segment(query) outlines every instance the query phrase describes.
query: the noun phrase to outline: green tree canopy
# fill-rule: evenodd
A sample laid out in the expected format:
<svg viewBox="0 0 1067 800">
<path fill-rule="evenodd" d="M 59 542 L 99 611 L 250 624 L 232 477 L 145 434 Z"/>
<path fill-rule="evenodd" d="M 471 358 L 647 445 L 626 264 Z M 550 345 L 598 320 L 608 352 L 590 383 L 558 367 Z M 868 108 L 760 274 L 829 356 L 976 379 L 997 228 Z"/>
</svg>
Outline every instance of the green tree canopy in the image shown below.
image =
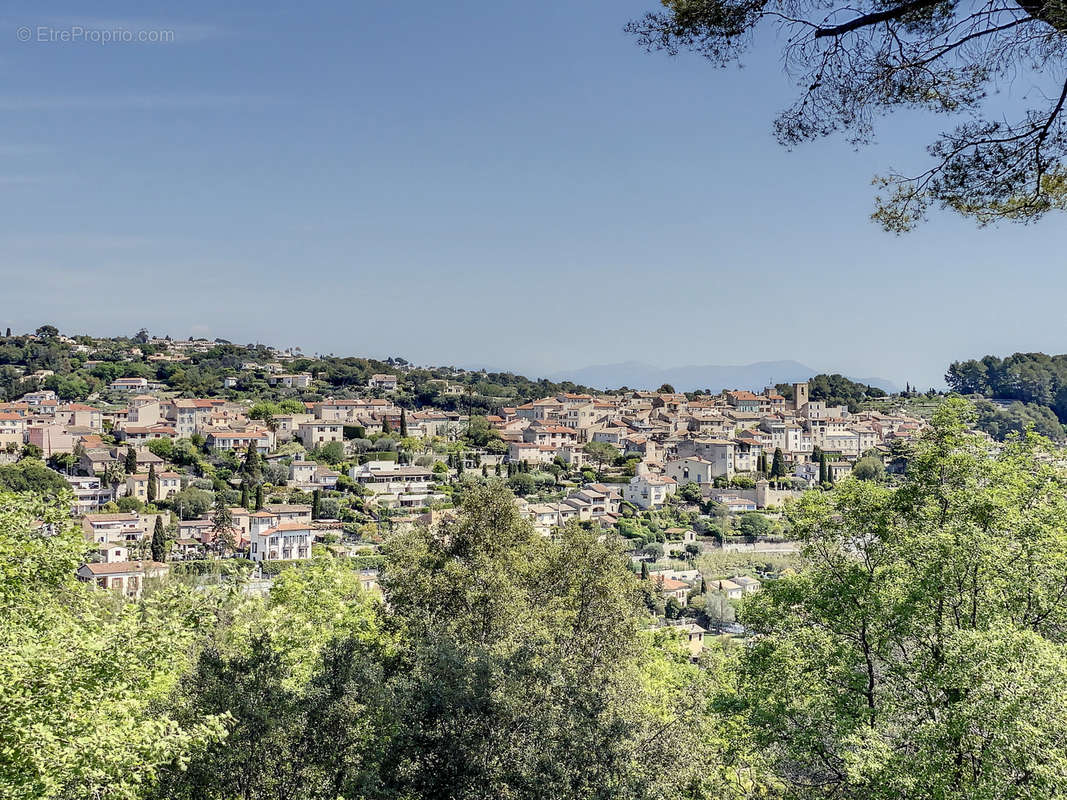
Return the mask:
<svg viewBox="0 0 1067 800">
<path fill-rule="evenodd" d="M 804 541 L 805 570 L 770 584 L 743 604 L 743 623 L 760 634 L 742 657 L 740 696 L 746 728 L 793 798 L 849 797 L 894 800 L 904 797 L 981 798 L 1064 797 L 1067 681 L 1067 601 L 1062 588 L 1067 563 L 1067 482 L 1047 441 L 1031 436 L 1013 440 L 998 451 L 967 431 L 974 410 L 955 398 L 941 406 L 910 460 L 904 482 L 896 489 L 867 481 L 845 481 L 833 492 L 807 494 L 790 513 L 791 524 Z"/>
<path fill-rule="evenodd" d="M 181 725 L 165 710 L 165 700 L 188 664 L 189 654 L 210 614 L 209 597 L 173 585 L 137 603 L 124 603 L 75 580 L 75 570 L 87 554 L 81 530 L 69 519 L 70 495 L 47 501 L 31 495 L 0 494 L 0 743 L 0 797 L 67 800 L 140 797 L 161 766 L 181 760 L 208 741 L 222 737 L 223 729 L 219 717 L 194 715 Z"/>
</svg>

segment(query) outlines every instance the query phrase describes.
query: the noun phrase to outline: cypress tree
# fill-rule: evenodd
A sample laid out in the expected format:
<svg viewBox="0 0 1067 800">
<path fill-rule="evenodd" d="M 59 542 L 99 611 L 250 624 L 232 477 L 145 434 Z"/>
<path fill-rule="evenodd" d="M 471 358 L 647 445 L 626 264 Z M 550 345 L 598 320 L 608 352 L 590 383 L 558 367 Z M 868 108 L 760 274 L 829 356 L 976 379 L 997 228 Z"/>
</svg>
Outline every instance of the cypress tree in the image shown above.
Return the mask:
<svg viewBox="0 0 1067 800">
<path fill-rule="evenodd" d="M 771 476 L 777 478 L 784 477 L 786 473 L 784 458 L 781 448 L 775 448 L 771 470 Z"/>
<path fill-rule="evenodd" d="M 166 558 L 166 543 L 162 517 L 157 515 L 151 541 L 151 556 L 153 561 L 160 562 L 165 562 Z"/>
<path fill-rule="evenodd" d="M 318 519 L 321 511 L 321 490 L 315 489 L 313 493 L 312 510 L 311 509 L 312 519 Z"/>
<path fill-rule="evenodd" d="M 256 488 L 255 499 L 255 511 L 262 511 L 264 504 L 263 499 L 263 485 L 259 484 Z"/>
<path fill-rule="evenodd" d="M 240 505 L 244 508 L 248 508 L 250 499 L 248 481 L 244 479 L 241 484 L 241 496 Z"/>
<path fill-rule="evenodd" d="M 137 462 L 136 451 L 131 447 L 129 447 L 126 452 L 124 466 L 124 470 L 126 473 L 131 475 L 137 473 Z"/>
<path fill-rule="evenodd" d="M 406 410 L 402 408 L 401 410 L 400 423 L 400 428 L 399 433 L 402 438 L 406 438 L 408 435 L 408 430 L 406 416 Z"/>
<path fill-rule="evenodd" d="M 643 561 L 641 563 L 641 571 L 640 576 L 642 580 L 647 580 L 649 577 L 649 573 L 648 566 L 647 562 Z"/>
<path fill-rule="evenodd" d="M 244 462 L 242 466 L 242 472 L 246 475 L 252 477 L 258 476 L 260 469 L 259 455 L 254 443 L 250 442 L 246 450 Z"/>
<path fill-rule="evenodd" d="M 383 434 L 387 434 L 392 432 L 392 429 L 390 425 L 387 417 L 383 418 L 382 431 Z"/>
<path fill-rule="evenodd" d="M 148 472 L 146 498 L 149 503 L 153 503 L 157 499 L 156 478 L 156 474 L 154 464 L 150 464 Z"/>
</svg>

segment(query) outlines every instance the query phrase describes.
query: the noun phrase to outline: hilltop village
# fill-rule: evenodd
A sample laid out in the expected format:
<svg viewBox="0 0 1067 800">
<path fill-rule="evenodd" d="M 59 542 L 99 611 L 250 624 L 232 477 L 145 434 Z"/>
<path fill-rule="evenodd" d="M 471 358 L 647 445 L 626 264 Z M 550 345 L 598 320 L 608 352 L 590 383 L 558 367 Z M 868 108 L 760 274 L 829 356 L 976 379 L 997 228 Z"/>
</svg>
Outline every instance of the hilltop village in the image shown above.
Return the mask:
<svg viewBox="0 0 1067 800">
<path fill-rule="evenodd" d="M 784 501 L 811 487 L 827 487 L 856 470 L 894 470 L 897 454 L 926 424 L 917 416 L 814 399 L 810 384 L 698 393 L 626 390 L 602 392 L 572 386 L 529 399 L 476 373 L 448 368 L 430 374 L 403 361 L 360 363 L 366 374 L 337 379 L 338 364 L 268 347 L 249 350 L 218 342 L 153 338 L 122 341 L 67 337 L 46 329 L 4 341 L 9 401 L 0 404 L 0 461 L 22 481 L 70 486 L 73 508 L 96 555 L 78 570 L 84 580 L 137 597 L 147 580 L 165 574 L 173 564 L 243 558 L 262 576 L 324 550 L 364 559 L 366 585 L 374 585 L 377 548 L 390 530 L 447 517 L 471 482 L 490 477 L 507 481 L 520 512 L 546 537 L 570 521 L 620 533 L 629 544 L 635 569 L 659 579 L 664 602 L 683 606 L 704 579 L 691 560 L 707 549 L 742 542 L 752 548 L 783 534 L 777 513 Z M 730 574 L 716 586 L 728 597 L 759 587 L 758 577 Z M 200 394 L 183 389 L 181 381 L 196 370 Z M 59 369 L 31 368 L 50 358 Z"/>
</svg>

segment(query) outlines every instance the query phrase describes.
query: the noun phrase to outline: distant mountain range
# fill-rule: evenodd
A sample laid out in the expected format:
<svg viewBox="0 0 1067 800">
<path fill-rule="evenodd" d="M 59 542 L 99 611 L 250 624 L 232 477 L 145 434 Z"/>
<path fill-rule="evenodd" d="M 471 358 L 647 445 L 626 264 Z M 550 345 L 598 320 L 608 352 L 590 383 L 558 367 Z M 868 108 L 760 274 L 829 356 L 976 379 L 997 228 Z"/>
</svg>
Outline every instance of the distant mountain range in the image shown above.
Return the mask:
<svg viewBox="0 0 1067 800">
<path fill-rule="evenodd" d="M 692 391 L 705 388 L 717 393 L 725 389 L 745 389 L 756 391 L 775 384 L 803 381 L 828 370 L 819 370 L 793 360 L 757 362 L 745 365 L 700 365 L 664 368 L 642 362 L 632 361 L 614 364 L 598 365 L 556 372 L 546 377 L 555 382 L 568 381 L 594 388 L 618 388 L 624 386 L 633 389 L 654 390 L 664 384 L 670 384 L 678 391 Z M 852 378 L 858 382 L 879 387 L 890 392 L 900 391 L 892 381 L 880 378 Z"/>
</svg>

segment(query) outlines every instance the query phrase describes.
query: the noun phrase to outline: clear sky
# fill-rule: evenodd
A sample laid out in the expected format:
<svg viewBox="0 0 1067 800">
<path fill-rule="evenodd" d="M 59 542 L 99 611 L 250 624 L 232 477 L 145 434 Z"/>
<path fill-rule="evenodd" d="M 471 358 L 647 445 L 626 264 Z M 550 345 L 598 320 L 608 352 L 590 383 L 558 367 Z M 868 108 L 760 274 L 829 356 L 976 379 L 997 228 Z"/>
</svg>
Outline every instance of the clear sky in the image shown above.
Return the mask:
<svg viewBox="0 0 1067 800">
<path fill-rule="evenodd" d="M 532 373 L 633 359 L 669 366 L 795 359 L 820 369 L 933 385 L 953 359 L 1021 350 L 1066 351 L 1067 226 L 1060 216 L 1031 227 L 983 228 L 941 213 L 917 233 L 897 238 L 869 223 L 875 172 L 925 165 L 924 145 L 945 118 L 895 117 L 882 127 L 880 144 L 857 152 L 837 139 L 786 152 L 771 138 L 771 120 L 792 95 L 774 42 L 748 56 L 744 70 L 719 71 L 697 58 L 645 54 L 621 29 L 655 0 L 316 2 L 190 0 L 184 3 L 110 2 L 5 4 L 0 65 L 0 325 L 26 331 L 47 322 L 71 332 L 216 336 L 342 354 L 406 357 L 418 363 L 495 365 Z M 77 28 L 174 37 L 173 43 L 41 41 L 79 35 Z"/>
</svg>

